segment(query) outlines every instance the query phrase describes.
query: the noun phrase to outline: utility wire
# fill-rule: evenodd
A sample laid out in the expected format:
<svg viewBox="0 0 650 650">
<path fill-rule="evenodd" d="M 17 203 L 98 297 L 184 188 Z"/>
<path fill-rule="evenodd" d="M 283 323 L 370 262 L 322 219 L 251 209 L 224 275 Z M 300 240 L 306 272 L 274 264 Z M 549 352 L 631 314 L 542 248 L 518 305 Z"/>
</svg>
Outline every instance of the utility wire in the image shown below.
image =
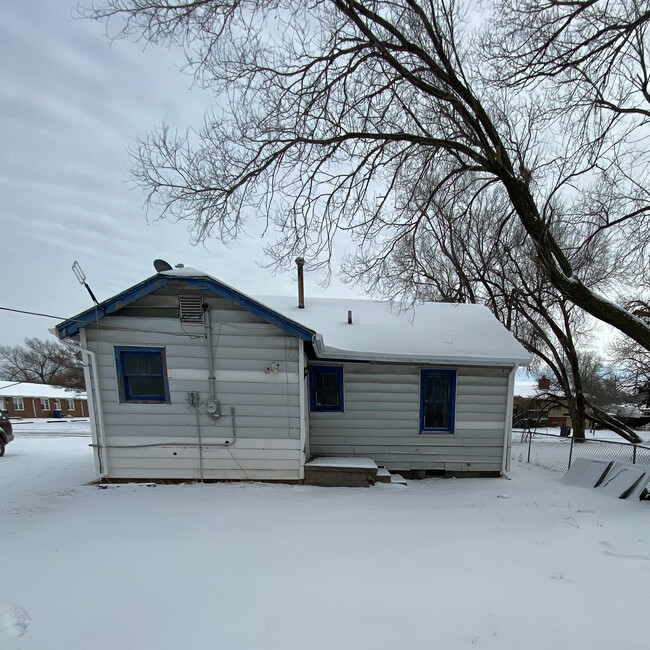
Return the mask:
<svg viewBox="0 0 650 650">
<path fill-rule="evenodd" d="M 0 310 L 31 315 L 51 318 L 62 321 L 67 321 L 71 320 L 74 322 L 84 322 L 84 321 L 73 319 L 69 319 L 64 317 L 56 316 L 49 314 L 40 313 L 31 311 L 16 309 L 5 307 L 0 306 Z"/>
</svg>

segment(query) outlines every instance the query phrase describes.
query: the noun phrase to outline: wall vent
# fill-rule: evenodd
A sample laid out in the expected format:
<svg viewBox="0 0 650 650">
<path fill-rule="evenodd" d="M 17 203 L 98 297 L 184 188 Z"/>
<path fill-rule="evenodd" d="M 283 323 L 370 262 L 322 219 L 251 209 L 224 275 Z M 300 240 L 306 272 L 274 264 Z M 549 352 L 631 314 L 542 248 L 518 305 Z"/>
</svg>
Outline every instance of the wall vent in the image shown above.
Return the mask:
<svg viewBox="0 0 650 650">
<path fill-rule="evenodd" d="M 188 324 L 202 324 L 204 320 L 203 299 L 199 296 L 179 296 L 179 306 L 180 322 Z"/>
</svg>

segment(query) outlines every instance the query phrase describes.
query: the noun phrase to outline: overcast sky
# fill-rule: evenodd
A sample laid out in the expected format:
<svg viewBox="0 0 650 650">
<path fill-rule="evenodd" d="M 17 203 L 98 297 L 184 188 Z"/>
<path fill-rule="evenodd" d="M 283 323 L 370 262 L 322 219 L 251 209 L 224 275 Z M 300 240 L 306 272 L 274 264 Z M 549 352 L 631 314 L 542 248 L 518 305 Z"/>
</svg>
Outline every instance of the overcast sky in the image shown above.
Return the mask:
<svg viewBox="0 0 650 650">
<path fill-rule="evenodd" d="M 55 315 L 67 318 L 91 306 L 89 296 L 70 270 L 77 259 L 100 302 L 155 273 L 151 262 L 156 258 L 199 268 L 249 294 L 294 294 L 294 274 L 275 275 L 258 265 L 264 261 L 261 238 L 252 237 L 228 248 L 213 240 L 206 248 L 191 246 L 184 223 L 147 222 L 142 191 L 128 187 L 128 148 L 164 120 L 179 128 L 199 123 L 210 98 L 196 90 L 190 90 L 190 79 L 179 72 L 170 51 L 121 41 L 108 43 L 101 23 L 69 19 L 77 0 L 23 0 L 3 5 L 0 33 L 0 221 L 2 237 L 0 306 Z M 0 311 L 0 345 L 16 345 L 29 335 L 47 339 L 57 321 Z M 322 275 L 306 273 L 307 293 L 324 296 L 325 290 L 315 285 Z M 326 295 L 347 296 L 355 292 L 334 279 Z"/>
</svg>

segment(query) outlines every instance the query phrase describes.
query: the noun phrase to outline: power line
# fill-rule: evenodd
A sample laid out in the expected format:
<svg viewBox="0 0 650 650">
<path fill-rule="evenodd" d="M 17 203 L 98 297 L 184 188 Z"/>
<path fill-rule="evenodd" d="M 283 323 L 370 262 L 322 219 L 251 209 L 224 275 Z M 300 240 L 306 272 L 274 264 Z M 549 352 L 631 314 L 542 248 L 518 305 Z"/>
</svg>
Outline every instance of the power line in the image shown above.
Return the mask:
<svg viewBox="0 0 650 650">
<path fill-rule="evenodd" d="M 0 310 L 8 311 L 12 312 L 45 317 L 51 318 L 63 321 L 67 320 L 71 320 L 64 317 L 55 316 L 53 315 L 35 312 L 4 307 L 0 306 Z M 81 321 L 75 321 L 78 322 L 83 322 Z"/>
</svg>

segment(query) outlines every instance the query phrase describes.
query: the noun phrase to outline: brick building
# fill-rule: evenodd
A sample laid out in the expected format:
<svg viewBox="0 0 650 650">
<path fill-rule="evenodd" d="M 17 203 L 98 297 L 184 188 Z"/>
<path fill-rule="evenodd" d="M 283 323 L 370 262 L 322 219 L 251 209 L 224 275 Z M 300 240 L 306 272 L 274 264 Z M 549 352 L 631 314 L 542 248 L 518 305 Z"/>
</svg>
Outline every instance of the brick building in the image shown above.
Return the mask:
<svg viewBox="0 0 650 650">
<path fill-rule="evenodd" d="M 572 424 L 566 400 L 563 396 L 556 396 L 550 392 L 550 382 L 548 378 L 542 377 L 536 382 L 516 382 L 513 399 L 513 425 L 518 427 L 535 426 L 567 426 L 571 428 Z"/>
<path fill-rule="evenodd" d="M 0 381 L 0 409 L 7 413 L 10 418 L 27 418 L 88 417 L 88 407 L 85 393 L 60 387 L 41 384 L 6 381 Z"/>
</svg>

